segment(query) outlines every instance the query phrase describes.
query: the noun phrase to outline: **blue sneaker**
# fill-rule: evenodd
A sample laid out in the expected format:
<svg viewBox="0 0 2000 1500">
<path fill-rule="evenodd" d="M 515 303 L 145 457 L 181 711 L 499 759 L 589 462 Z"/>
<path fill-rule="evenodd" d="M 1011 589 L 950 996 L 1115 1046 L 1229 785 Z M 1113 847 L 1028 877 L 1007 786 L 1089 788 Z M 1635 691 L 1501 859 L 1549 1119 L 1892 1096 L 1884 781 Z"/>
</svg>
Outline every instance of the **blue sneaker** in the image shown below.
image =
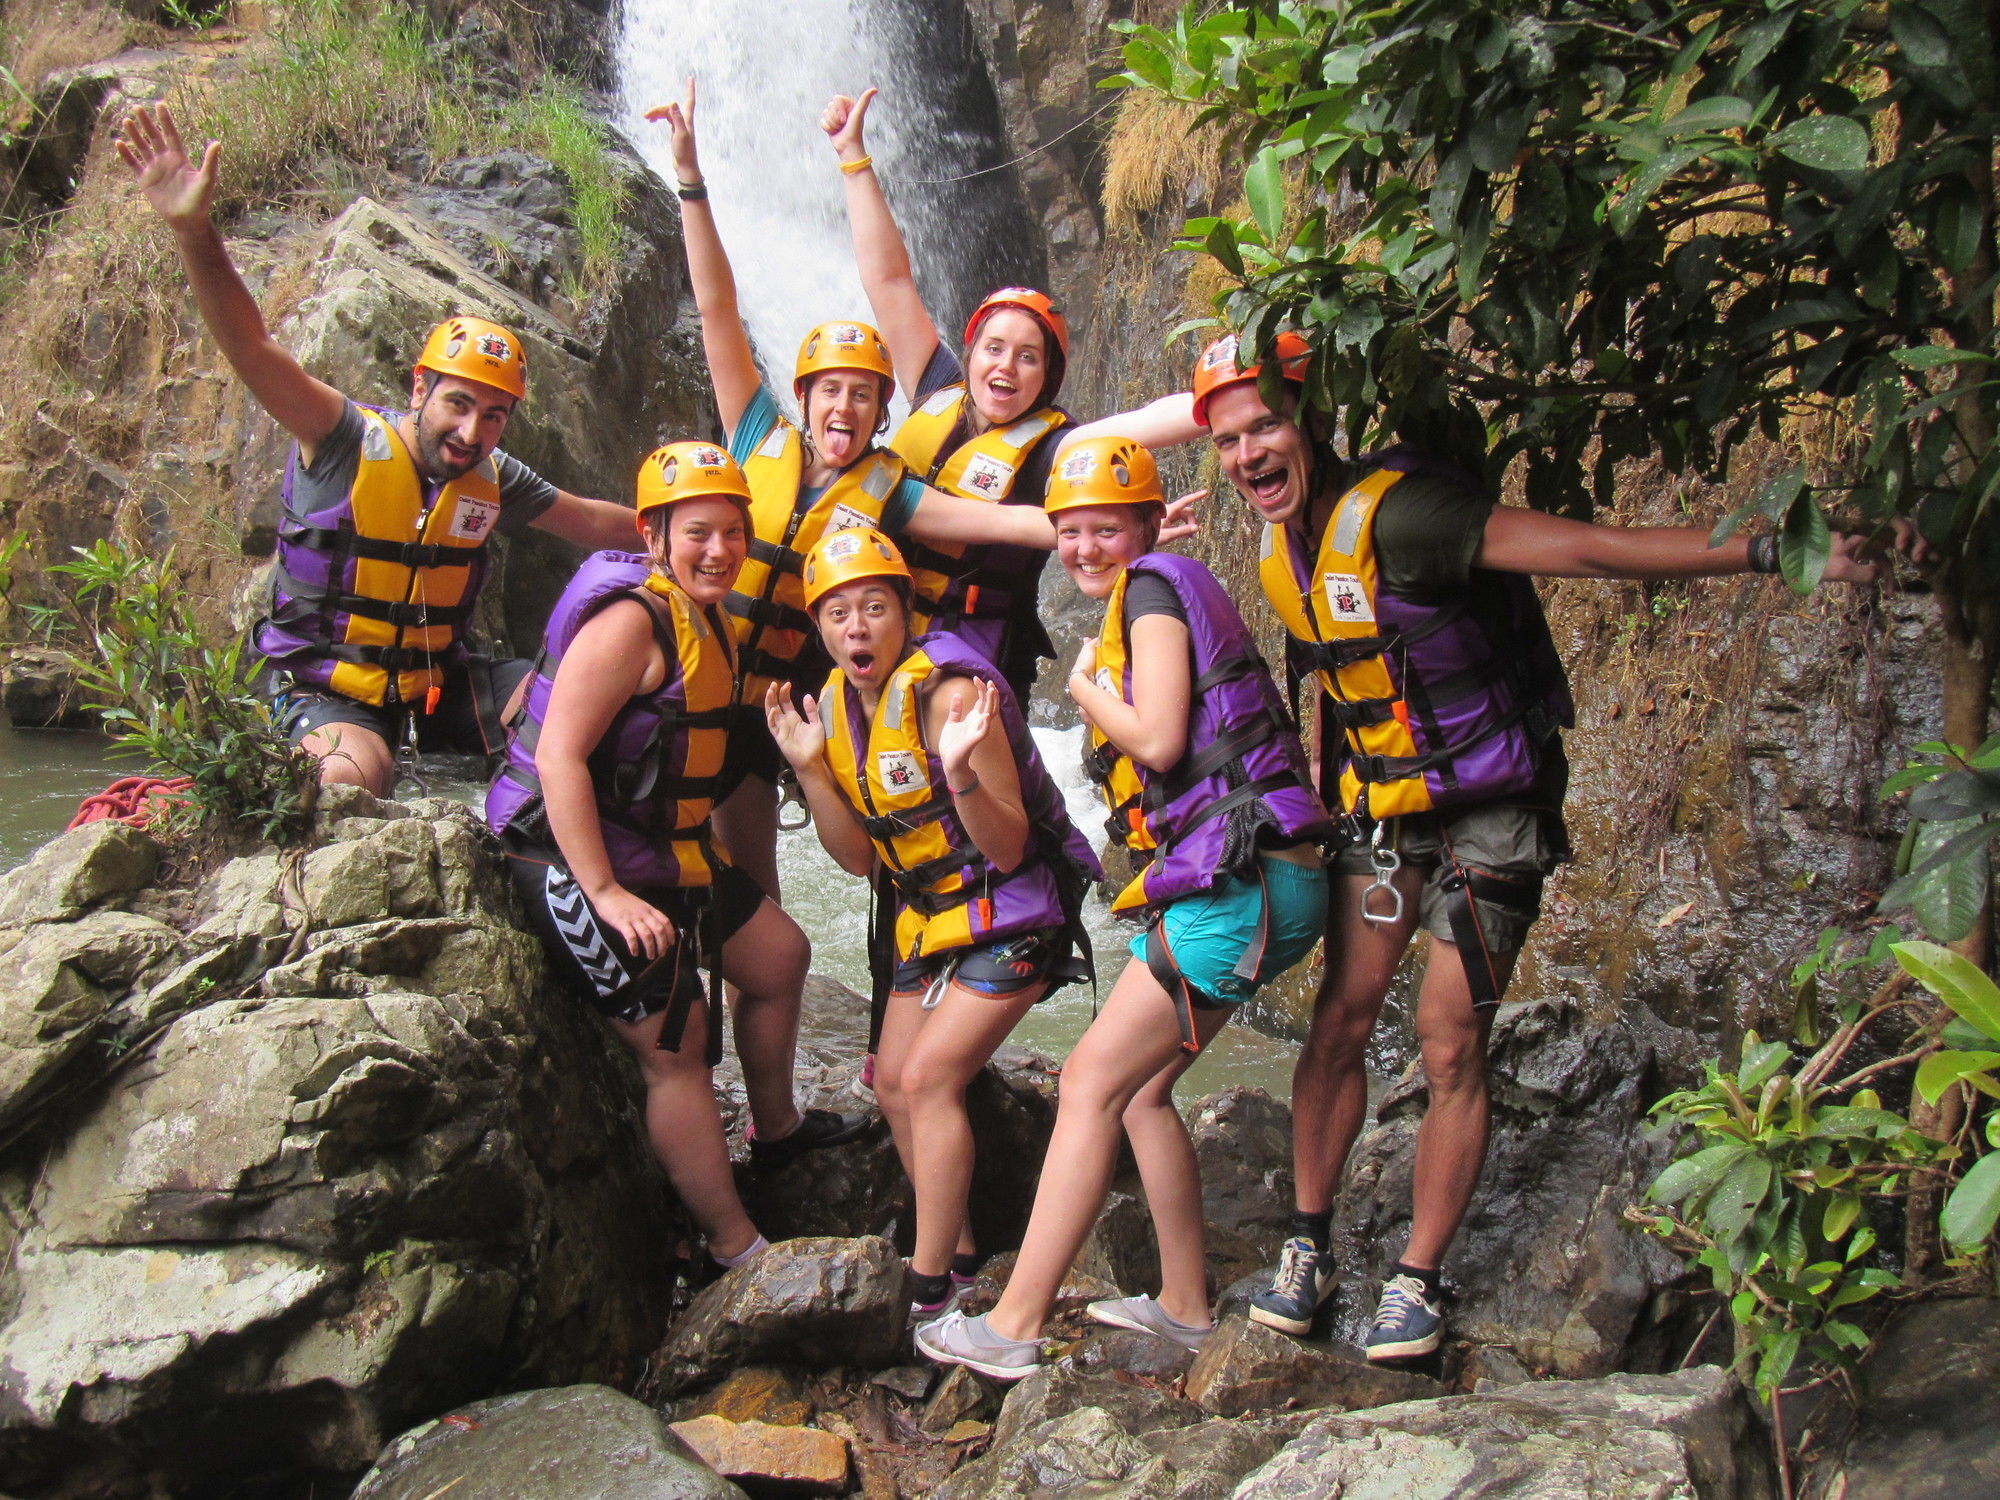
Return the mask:
<svg viewBox="0 0 2000 1500">
<path fill-rule="evenodd" d="M 1370 1361 L 1400 1360 L 1434 1353 L 1442 1341 L 1443 1322 L 1441 1302 L 1427 1299 L 1423 1282 L 1401 1273 L 1387 1281 L 1375 1317 L 1366 1337 L 1364 1351 Z"/>
<path fill-rule="evenodd" d="M 1317 1250 L 1309 1239 L 1298 1237 L 1285 1241 L 1272 1288 L 1253 1297 L 1248 1314 L 1250 1320 L 1298 1337 L 1308 1334 L 1320 1306 L 1333 1291 L 1332 1252 Z"/>
</svg>

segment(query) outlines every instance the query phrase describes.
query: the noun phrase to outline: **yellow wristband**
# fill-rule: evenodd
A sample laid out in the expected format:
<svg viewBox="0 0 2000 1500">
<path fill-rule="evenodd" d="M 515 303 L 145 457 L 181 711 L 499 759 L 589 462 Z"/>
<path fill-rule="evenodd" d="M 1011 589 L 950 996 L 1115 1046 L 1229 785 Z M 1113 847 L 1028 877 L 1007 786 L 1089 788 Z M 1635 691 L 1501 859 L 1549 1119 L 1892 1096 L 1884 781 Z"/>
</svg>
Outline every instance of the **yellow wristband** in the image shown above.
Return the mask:
<svg viewBox="0 0 2000 1500">
<path fill-rule="evenodd" d="M 872 167 L 872 155 L 866 155 L 853 161 L 844 161 L 839 163 L 839 170 L 846 175 L 852 175 Z"/>
</svg>

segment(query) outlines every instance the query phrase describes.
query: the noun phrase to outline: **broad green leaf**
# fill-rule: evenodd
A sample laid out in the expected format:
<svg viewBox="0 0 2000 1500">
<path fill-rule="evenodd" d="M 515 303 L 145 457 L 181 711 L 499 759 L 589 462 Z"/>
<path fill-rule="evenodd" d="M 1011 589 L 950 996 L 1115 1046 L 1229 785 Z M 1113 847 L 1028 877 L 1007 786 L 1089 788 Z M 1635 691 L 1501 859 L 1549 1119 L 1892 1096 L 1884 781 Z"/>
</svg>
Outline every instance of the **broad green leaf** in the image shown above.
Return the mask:
<svg viewBox="0 0 2000 1500">
<path fill-rule="evenodd" d="M 1895 350 L 1892 356 L 1898 364 L 1910 369 L 1928 369 L 1948 364 L 1976 362 L 1991 362 L 1993 355 L 1975 350 L 1959 349 L 1927 344 Z"/>
<path fill-rule="evenodd" d="M 1766 1198 L 1772 1179 L 1772 1164 L 1767 1158 L 1746 1153 L 1730 1164 L 1703 1206 L 1702 1216 L 1720 1239 L 1733 1238 L 1747 1228 Z"/>
<path fill-rule="evenodd" d="M 1931 201 L 1932 234 L 1940 257 L 1951 271 L 1961 272 L 1972 263 L 1979 250 L 1984 229 L 1984 218 L 1979 202 L 1965 184 L 1945 183 Z"/>
<path fill-rule="evenodd" d="M 1892 950 L 1899 964 L 1930 991 L 1938 996 L 1954 1013 L 1995 1041 L 2000 1042 L 2000 986 L 1963 956 L 1932 942 L 1911 941 L 1894 945 Z"/>
<path fill-rule="evenodd" d="M 1983 902 L 1988 865 L 1987 846 L 2000 836 L 2000 825 L 1988 820 L 1970 819 L 1946 824 L 1914 822 L 1905 837 L 1910 871 L 1895 881 L 1879 900 L 1877 910 L 1886 913 L 1907 905 L 1913 907 L 1931 937 L 1953 942 L 1968 930 Z"/>
<path fill-rule="evenodd" d="M 1829 1319 L 1821 1329 L 1831 1340 L 1853 1352 L 1858 1353 L 1865 1351 L 1870 1342 L 1867 1334 L 1858 1326 L 1843 1320 Z"/>
<path fill-rule="evenodd" d="M 1796 594 L 1811 594 L 1824 572 L 1831 552 L 1831 532 L 1825 517 L 1810 494 L 1803 494 L 1795 501 L 1781 528 L 1779 538 L 1779 557 L 1782 575 Z"/>
<path fill-rule="evenodd" d="M 1834 1139 L 1865 1136 L 1884 1138 L 1901 1132 L 1908 1124 L 1903 1117 L 1887 1110 L 1856 1105 L 1820 1109 L 1815 1116 L 1812 1137 L 1824 1139 Z"/>
<path fill-rule="evenodd" d="M 1824 1238 L 1831 1242 L 1838 1242 L 1848 1231 L 1860 1215 L 1861 1201 L 1857 1193 L 1842 1193 L 1830 1198 L 1823 1213 L 1821 1231 Z"/>
<path fill-rule="evenodd" d="M 2000 1152 L 1982 1156 L 1954 1188 L 1941 1214 L 1941 1226 L 1946 1237 L 1953 1245 L 1965 1249 L 1975 1249 L 1991 1235 L 2000 1213 Z"/>
<path fill-rule="evenodd" d="M 1920 5 L 1904 1 L 1885 7 L 1891 33 L 1906 59 L 1919 68 L 1943 68 L 1952 65 L 1950 40 L 1943 26 Z"/>
<path fill-rule="evenodd" d="M 1733 129 L 1747 125 L 1752 117 L 1752 107 L 1747 101 L 1730 96 L 1716 96 L 1693 102 L 1665 121 L 1664 132 L 1670 139 L 1697 132 Z"/>
<path fill-rule="evenodd" d="M 1698 143 L 1673 146 L 1652 157 L 1637 173 L 1630 188 L 1612 209 L 1608 221 L 1615 234 L 1622 236 L 1630 232 L 1651 199 L 1669 179 L 1702 156 L 1706 148 Z"/>
<path fill-rule="evenodd" d="M 1814 170 L 1837 172 L 1859 171 L 1867 166 L 1870 142 L 1866 128 L 1854 119 L 1840 115 L 1816 114 L 1794 121 L 1772 135 L 1768 143 L 1787 158 Z"/>
<path fill-rule="evenodd" d="M 1925 1057 L 1919 1065 L 1915 1080 L 1916 1089 L 1928 1103 L 1935 1103 L 1949 1088 L 1973 1074 L 1990 1073 L 2000 1065 L 2000 1053 L 1985 1051 L 1941 1051 Z"/>
<path fill-rule="evenodd" d="M 1267 241 L 1276 244 L 1282 235 L 1284 198 L 1282 169 L 1277 151 L 1266 145 L 1258 154 L 1245 173 L 1244 182 L 1245 195 L 1257 223 Z"/>
<path fill-rule="evenodd" d="M 1649 1201 L 1671 1204 L 1712 1187 L 1733 1163 L 1749 1149 L 1739 1142 L 1727 1142 L 1710 1147 L 1669 1164 L 1654 1181 L 1646 1193 Z"/>
<path fill-rule="evenodd" d="M 1761 1357 L 1756 1377 L 1756 1384 L 1759 1390 L 1767 1394 L 1779 1388 L 1795 1363 L 1802 1337 L 1801 1330 L 1789 1329 L 1761 1343 Z"/>
<path fill-rule="evenodd" d="M 1783 1042 L 1756 1043 L 1746 1046 L 1738 1077 L 1739 1088 L 1747 1094 L 1764 1085 L 1789 1058 L 1789 1049 Z"/>
</svg>

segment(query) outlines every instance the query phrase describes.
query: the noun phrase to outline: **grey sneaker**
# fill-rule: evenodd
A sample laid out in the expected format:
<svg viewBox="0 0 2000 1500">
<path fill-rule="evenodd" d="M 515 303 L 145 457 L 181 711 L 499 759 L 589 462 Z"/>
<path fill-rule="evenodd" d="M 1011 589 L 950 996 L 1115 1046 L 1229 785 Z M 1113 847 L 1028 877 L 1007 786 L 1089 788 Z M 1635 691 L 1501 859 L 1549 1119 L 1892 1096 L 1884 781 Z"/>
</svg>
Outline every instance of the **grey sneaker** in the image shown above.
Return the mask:
<svg viewBox="0 0 2000 1500">
<path fill-rule="evenodd" d="M 1272 1287 L 1253 1297 L 1248 1314 L 1250 1320 L 1295 1336 L 1308 1335 L 1319 1307 L 1334 1290 L 1332 1253 L 1315 1250 L 1311 1241 L 1300 1236 L 1285 1241 Z"/>
<path fill-rule="evenodd" d="M 1428 1300 L 1423 1283 L 1412 1276 L 1397 1274 L 1386 1283 L 1377 1312 L 1365 1340 L 1364 1352 L 1371 1362 L 1421 1357 L 1436 1351 L 1443 1339 L 1442 1301 Z"/>
<path fill-rule="evenodd" d="M 1166 1314 L 1158 1302 L 1149 1295 L 1096 1301 L 1087 1306 L 1087 1315 L 1095 1321 L 1108 1326 L 1158 1334 L 1190 1350 L 1198 1350 L 1213 1329 L 1213 1324 L 1197 1327 L 1180 1323 Z"/>
<path fill-rule="evenodd" d="M 1014 1340 L 989 1330 L 985 1316 L 970 1317 L 955 1309 L 935 1321 L 921 1325 L 912 1334 L 916 1350 L 936 1362 L 961 1365 L 998 1380 L 1009 1381 L 1021 1379 L 1033 1371 L 1040 1362 L 1040 1340 Z"/>
</svg>

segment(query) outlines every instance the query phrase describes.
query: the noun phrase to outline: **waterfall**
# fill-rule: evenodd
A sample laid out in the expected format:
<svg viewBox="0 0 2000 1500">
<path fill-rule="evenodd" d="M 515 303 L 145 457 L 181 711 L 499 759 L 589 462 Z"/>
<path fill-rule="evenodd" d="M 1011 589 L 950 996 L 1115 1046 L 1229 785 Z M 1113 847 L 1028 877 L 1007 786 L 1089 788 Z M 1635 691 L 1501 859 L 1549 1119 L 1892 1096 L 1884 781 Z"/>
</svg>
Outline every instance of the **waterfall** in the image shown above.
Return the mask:
<svg viewBox="0 0 2000 1500">
<path fill-rule="evenodd" d="M 793 355 L 809 327 L 832 318 L 869 319 L 869 308 L 854 267 L 840 178 L 818 120 L 829 96 L 881 88 L 868 120 L 869 147 L 909 245 L 921 292 L 949 345 L 970 306 L 996 285 L 1041 279 L 1043 257 L 1011 170 L 988 171 L 959 183 L 930 183 L 997 166 L 1007 158 L 991 84 L 959 6 L 888 0 L 626 0 L 617 60 L 624 129 L 644 159 L 671 178 L 665 130 L 642 119 L 646 108 L 682 98 L 688 73 L 698 78 L 697 135 L 714 213 L 737 276 L 741 310 L 767 381 L 781 396 L 789 391 Z"/>
</svg>

